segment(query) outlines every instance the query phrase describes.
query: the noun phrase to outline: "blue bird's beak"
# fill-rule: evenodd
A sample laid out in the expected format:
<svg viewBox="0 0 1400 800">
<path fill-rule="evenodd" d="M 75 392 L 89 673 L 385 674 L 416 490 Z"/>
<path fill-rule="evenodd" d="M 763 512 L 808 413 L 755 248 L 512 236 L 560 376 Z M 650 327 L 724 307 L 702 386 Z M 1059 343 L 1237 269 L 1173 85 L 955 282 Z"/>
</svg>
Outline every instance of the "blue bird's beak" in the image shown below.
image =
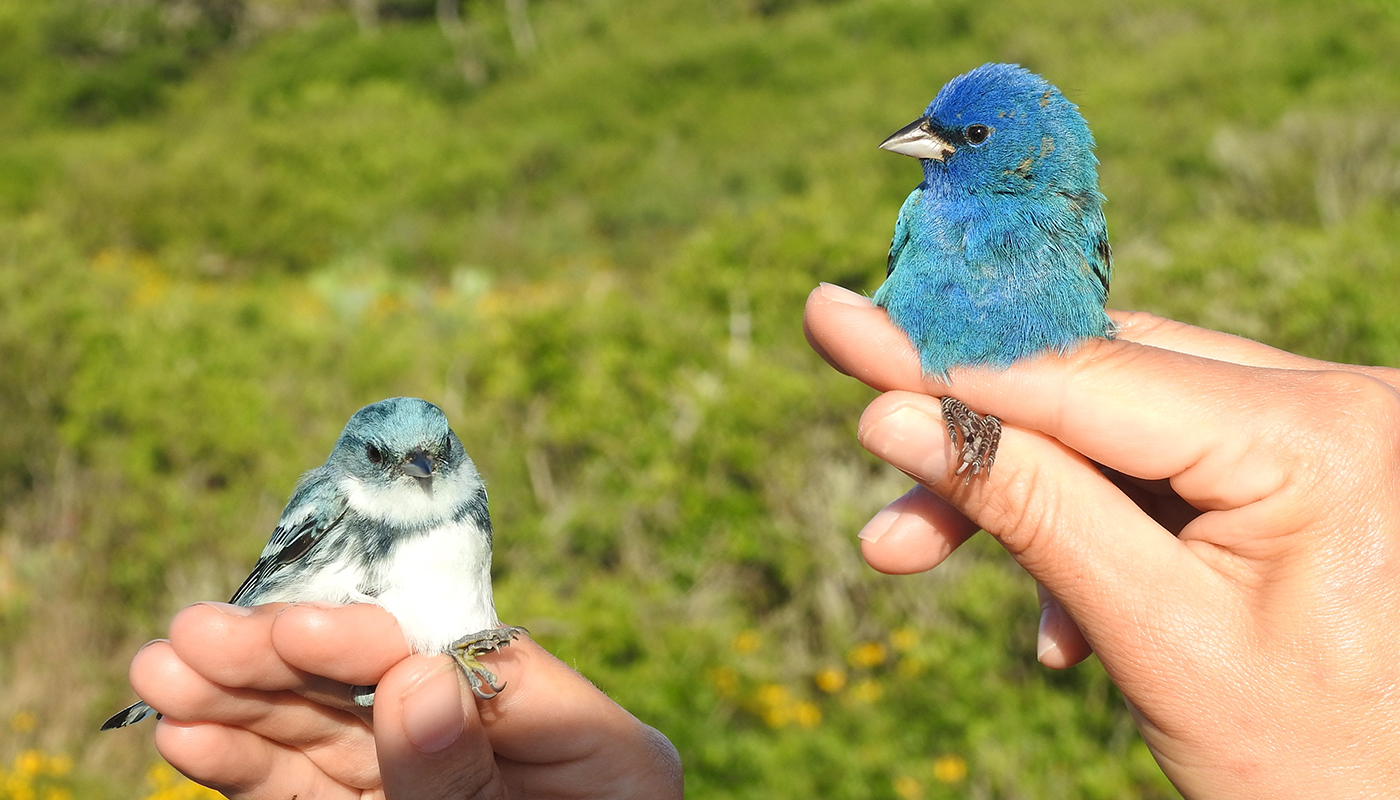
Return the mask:
<svg viewBox="0 0 1400 800">
<path fill-rule="evenodd" d="M 408 454 L 400 468 L 405 474 L 417 478 L 427 478 L 431 476 L 433 465 L 429 456 L 423 450 L 414 450 Z"/>
<path fill-rule="evenodd" d="M 946 140 L 935 133 L 928 117 L 921 117 L 892 134 L 880 144 L 879 148 L 919 159 L 936 160 L 943 163 L 949 155 L 957 151 L 955 147 Z"/>
</svg>

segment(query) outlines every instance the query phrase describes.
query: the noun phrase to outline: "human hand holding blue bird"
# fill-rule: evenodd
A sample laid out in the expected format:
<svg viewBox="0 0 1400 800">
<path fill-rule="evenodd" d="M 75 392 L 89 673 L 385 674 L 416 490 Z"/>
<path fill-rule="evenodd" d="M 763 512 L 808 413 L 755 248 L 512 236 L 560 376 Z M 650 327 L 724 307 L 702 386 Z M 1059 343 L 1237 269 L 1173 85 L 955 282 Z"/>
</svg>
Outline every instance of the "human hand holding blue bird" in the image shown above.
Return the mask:
<svg viewBox="0 0 1400 800">
<path fill-rule="evenodd" d="M 948 82 L 918 119 L 886 138 L 881 148 L 920 159 L 925 178 L 900 208 L 888 259 L 886 280 L 872 298 L 913 342 L 927 376 L 948 380 L 951 367 L 967 366 L 1005 368 L 1016 360 L 1045 351 L 1065 353 L 1087 337 L 1112 338 L 1114 328 L 1105 311 L 1112 260 L 1099 188 L 1093 136 L 1076 106 L 1043 78 L 1013 64 L 986 64 Z M 955 472 L 970 477 L 993 467 L 1002 426 L 996 417 L 978 415 L 953 397 L 942 399 L 943 418 L 962 462 Z"/>
<path fill-rule="evenodd" d="M 486 700 L 504 688 L 477 656 L 506 646 L 525 629 L 501 624 L 495 611 L 491 582 L 492 528 L 484 483 L 440 408 L 418 398 L 398 397 L 371 404 L 353 414 L 325 463 L 302 476 L 258 562 L 230 602 L 241 607 L 280 602 L 374 603 L 393 613 L 414 652 L 451 654 L 461 667 L 475 696 Z M 101 730 L 128 726 L 157 712 L 144 702 L 138 702 L 107 719 Z M 360 706 L 372 704 L 373 691 L 360 691 L 353 697 Z"/>
</svg>

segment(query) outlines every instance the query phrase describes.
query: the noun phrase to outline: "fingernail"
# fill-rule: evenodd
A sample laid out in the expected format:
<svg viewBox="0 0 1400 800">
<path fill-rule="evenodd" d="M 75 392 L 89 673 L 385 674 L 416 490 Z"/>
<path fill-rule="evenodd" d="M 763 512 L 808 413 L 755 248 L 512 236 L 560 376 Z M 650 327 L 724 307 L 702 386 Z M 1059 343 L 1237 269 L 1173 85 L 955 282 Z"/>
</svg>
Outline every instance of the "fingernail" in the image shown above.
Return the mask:
<svg viewBox="0 0 1400 800">
<path fill-rule="evenodd" d="M 852 306 L 869 308 L 873 306 L 873 302 L 870 298 L 833 284 L 822 282 L 818 285 L 822 296 L 831 301 Z"/>
<path fill-rule="evenodd" d="M 255 613 L 252 608 L 222 602 L 204 601 L 198 604 L 207 606 L 226 616 L 241 617 L 248 617 Z"/>
<path fill-rule="evenodd" d="M 1059 611 L 1059 605 L 1052 602 L 1043 601 L 1041 605 L 1041 613 L 1038 630 L 1037 651 L 1037 660 L 1041 662 L 1045 661 L 1047 655 L 1054 654 L 1059 650 L 1058 637 L 1060 628 Z"/>
<path fill-rule="evenodd" d="M 926 483 L 941 480 L 949 471 L 951 454 L 945 426 L 941 417 L 935 417 L 913 406 L 903 405 L 883 416 L 870 421 L 862 418 L 858 433 L 859 442 L 869 451 L 917 480 Z"/>
<path fill-rule="evenodd" d="M 892 529 L 900 514 L 888 505 L 871 518 L 858 534 L 858 539 L 871 543 L 875 543 Z"/>
<path fill-rule="evenodd" d="M 406 735 L 415 748 L 426 754 L 436 753 L 448 747 L 460 737 L 465 723 L 455 662 L 448 660 L 408 689 L 403 696 L 402 705 L 403 722 Z"/>
</svg>

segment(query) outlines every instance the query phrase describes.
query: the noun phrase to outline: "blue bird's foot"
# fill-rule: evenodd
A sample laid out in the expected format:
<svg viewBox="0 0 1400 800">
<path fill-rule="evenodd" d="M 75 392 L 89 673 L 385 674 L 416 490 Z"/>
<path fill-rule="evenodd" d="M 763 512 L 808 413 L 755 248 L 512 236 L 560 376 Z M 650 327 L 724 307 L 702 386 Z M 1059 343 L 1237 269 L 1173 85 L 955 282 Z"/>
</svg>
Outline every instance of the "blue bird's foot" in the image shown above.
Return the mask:
<svg viewBox="0 0 1400 800">
<path fill-rule="evenodd" d="M 496 696 L 505 686 L 476 656 L 496 651 L 508 645 L 522 634 L 529 634 L 524 628 L 513 626 L 503 626 L 477 632 L 463 637 L 452 644 L 448 651 L 463 670 L 473 694 L 480 699 L 490 699 Z"/>
<path fill-rule="evenodd" d="M 1002 430 L 1002 422 L 992 415 L 978 415 L 960 401 L 951 397 L 945 397 L 941 399 L 942 414 L 953 445 L 959 452 L 961 463 L 955 471 L 956 476 L 966 473 L 965 482 L 970 482 L 971 478 L 984 470 L 989 474 L 995 461 Z"/>
</svg>

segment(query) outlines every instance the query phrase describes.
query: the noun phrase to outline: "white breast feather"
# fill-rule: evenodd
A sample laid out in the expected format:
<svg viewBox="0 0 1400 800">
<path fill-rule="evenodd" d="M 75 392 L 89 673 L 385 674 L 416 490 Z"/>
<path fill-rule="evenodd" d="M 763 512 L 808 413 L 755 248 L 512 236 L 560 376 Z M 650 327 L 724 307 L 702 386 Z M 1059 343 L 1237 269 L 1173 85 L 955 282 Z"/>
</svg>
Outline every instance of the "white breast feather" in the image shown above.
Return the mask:
<svg viewBox="0 0 1400 800">
<path fill-rule="evenodd" d="M 414 536 L 397 544 L 384 575 L 387 589 L 372 601 L 393 613 L 403 630 L 410 646 L 416 652 L 442 652 L 453 642 L 465 635 L 498 626 L 491 586 L 489 546 L 484 535 L 468 517 L 458 523 L 449 523 L 427 533 Z"/>
<path fill-rule="evenodd" d="M 336 602 L 372 602 L 389 610 L 397 619 L 411 648 L 417 652 L 440 652 L 465 635 L 498 626 L 490 581 L 490 551 L 486 536 L 469 516 L 455 523 L 450 516 L 483 487 L 479 477 L 463 469 L 453 476 L 437 476 L 429 493 L 415 480 L 406 478 L 386 486 L 370 486 L 352 476 L 342 477 L 339 486 L 350 507 L 368 519 L 381 520 L 393 526 L 412 528 L 440 523 L 430 530 L 410 535 L 396 543 L 381 574 L 383 590 L 377 597 L 369 598 L 357 592 L 353 576 L 344 571 L 328 571 L 316 576 L 313 584 L 297 591 Z"/>
</svg>

